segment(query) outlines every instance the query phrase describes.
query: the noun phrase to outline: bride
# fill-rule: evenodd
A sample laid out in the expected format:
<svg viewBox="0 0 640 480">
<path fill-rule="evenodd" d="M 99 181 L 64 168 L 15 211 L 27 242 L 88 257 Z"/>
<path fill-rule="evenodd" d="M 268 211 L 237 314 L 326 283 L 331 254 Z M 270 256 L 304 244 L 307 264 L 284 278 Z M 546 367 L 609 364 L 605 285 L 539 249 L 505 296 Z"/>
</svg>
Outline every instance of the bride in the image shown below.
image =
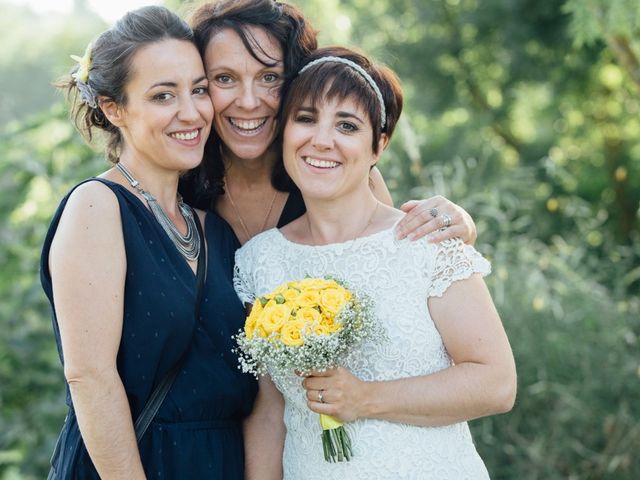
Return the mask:
<svg viewBox="0 0 640 480">
<path fill-rule="evenodd" d="M 268 377 L 260 379 L 260 392 L 245 431 L 247 478 L 324 479 L 486 479 L 489 475 L 475 448 L 466 421 L 511 410 L 516 395 L 516 372 L 509 342 L 482 276 L 490 272 L 490 265 L 476 250 L 456 239 L 437 244 L 394 239 L 393 227 L 405 214 L 376 200 L 368 185 L 369 173 L 388 143 L 402 109 L 402 94 L 396 77 L 389 69 L 371 64 L 364 56 L 347 49 L 334 47 L 318 50 L 292 81 L 282 108 L 285 168 L 303 194 L 308 213 L 282 228 L 268 230 L 249 241 L 236 253 L 236 291 L 246 304 L 286 281 L 329 275 L 346 280 L 351 287 L 374 298 L 377 316 L 387 332 L 387 340 L 378 344 L 366 344 L 348 356 L 341 366 L 325 372 L 315 372 L 293 384 L 274 385 Z M 354 448 L 350 462 L 326 463 L 323 456 L 318 419 L 318 413 L 331 415 L 345 422 Z"/>
</svg>

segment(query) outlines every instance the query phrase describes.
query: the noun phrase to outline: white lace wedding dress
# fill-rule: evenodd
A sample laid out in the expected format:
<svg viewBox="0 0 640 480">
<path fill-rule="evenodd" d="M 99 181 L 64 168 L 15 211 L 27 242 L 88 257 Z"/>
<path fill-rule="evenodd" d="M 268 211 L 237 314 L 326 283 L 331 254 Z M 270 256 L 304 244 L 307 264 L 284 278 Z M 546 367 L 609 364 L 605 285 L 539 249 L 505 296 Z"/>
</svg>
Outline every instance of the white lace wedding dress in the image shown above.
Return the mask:
<svg viewBox="0 0 640 480">
<path fill-rule="evenodd" d="M 385 380 L 429 374 L 449 367 L 452 363 L 428 311 L 427 297 L 441 296 L 452 282 L 467 278 L 475 272 L 488 274 L 491 266 L 476 250 L 458 240 L 449 240 L 437 245 L 425 241 L 396 240 L 392 228 L 345 243 L 320 246 L 307 246 L 289 241 L 275 228 L 253 238 L 236 253 L 235 282 L 237 293 L 244 302 L 252 302 L 256 297 L 267 293 L 282 283 L 304 278 L 329 275 L 346 280 L 357 291 L 365 292 L 374 299 L 377 313 L 387 332 L 388 339 L 385 343 L 364 345 L 345 360 L 345 366 L 363 380 Z M 345 426 L 351 438 L 354 454 L 350 462 L 329 463 L 324 460 L 320 434 L 319 416 L 308 409 L 300 378 L 292 375 L 292 381 L 277 385 L 285 397 L 284 419 L 287 430 L 284 452 L 284 478 L 288 480 L 366 480 L 433 479 L 442 480 L 489 479 L 488 473 L 475 448 L 466 422 L 442 427 L 422 427 L 370 419 L 358 420 Z"/>
</svg>

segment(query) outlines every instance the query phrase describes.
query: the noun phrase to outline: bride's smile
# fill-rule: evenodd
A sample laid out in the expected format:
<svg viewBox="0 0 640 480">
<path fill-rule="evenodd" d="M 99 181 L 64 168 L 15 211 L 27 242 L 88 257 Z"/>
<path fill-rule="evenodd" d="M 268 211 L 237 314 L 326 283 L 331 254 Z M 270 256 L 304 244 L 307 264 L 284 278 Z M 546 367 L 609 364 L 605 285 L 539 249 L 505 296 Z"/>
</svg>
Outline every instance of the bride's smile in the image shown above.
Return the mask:
<svg viewBox="0 0 640 480">
<path fill-rule="evenodd" d="M 335 96 L 331 99 L 324 98 L 313 105 L 310 101 L 306 102 L 289 116 L 285 129 L 283 154 L 285 166 L 293 181 L 309 196 L 333 200 L 360 190 L 364 193 L 369 192 L 368 181 L 370 168 L 377 162 L 379 154 L 374 152 L 372 146 L 373 131 L 368 113 L 352 95 L 342 99 Z"/>
</svg>

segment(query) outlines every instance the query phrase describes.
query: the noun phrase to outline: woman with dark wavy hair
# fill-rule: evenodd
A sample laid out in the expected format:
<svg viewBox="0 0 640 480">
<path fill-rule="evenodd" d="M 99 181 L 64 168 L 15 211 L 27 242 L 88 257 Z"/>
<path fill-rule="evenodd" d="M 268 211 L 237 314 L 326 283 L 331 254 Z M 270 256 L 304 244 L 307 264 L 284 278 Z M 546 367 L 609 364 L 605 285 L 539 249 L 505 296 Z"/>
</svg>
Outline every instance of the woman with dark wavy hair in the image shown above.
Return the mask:
<svg viewBox="0 0 640 480">
<path fill-rule="evenodd" d="M 305 207 L 299 192 L 286 173 L 283 167 L 277 120 L 282 86 L 317 47 L 316 32 L 299 9 L 290 4 L 268 0 L 222 0 L 204 4 L 193 13 L 190 20 L 205 66 L 210 83 L 210 93 L 214 108 L 214 130 L 207 143 L 202 164 L 183 178 L 180 190 L 189 204 L 214 210 L 230 224 L 242 245 L 255 235 L 275 226 L 283 226 L 303 214 Z M 400 239 L 408 235 L 414 240 L 430 233 L 432 242 L 458 236 L 472 244 L 476 237 L 475 225 L 466 211 L 441 196 L 419 202 L 411 201 L 401 207 L 407 214 L 395 229 Z M 384 204 L 391 205 L 392 199 L 378 169 L 373 167 L 369 181 L 373 192 Z"/>
</svg>

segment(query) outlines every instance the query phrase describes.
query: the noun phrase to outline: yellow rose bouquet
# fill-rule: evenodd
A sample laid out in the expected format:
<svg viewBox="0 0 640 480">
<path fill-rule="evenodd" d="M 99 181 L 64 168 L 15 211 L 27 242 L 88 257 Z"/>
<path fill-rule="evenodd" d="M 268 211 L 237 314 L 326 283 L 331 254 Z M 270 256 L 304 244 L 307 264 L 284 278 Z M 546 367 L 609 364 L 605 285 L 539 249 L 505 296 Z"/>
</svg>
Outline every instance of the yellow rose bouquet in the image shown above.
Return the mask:
<svg viewBox="0 0 640 480">
<path fill-rule="evenodd" d="M 329 278 L 306 278 L 299 281 L 289 282 L 278 287 L 269 294 L 259 297 L 254 303 L 243 330 L 235 338 L 239 347 L 236 351 L 243 371 L 253 373 L 257 377 L 268 373 L 275 380 L 286 381 L 294 370 L 303 373 L 315 370 L 321 371 L 337 366 L 342 358 L 365 340 L 383 339 L 382 327 L 375 321 L 371 300 L 365 295 L 356 295 L 345 286 L 344 282 Z M 320 415 L 324 456 L 327 461 L 348 461 L 352 455 L 350 439 L 342 423 L 334 417 Z"/>
</svg>

